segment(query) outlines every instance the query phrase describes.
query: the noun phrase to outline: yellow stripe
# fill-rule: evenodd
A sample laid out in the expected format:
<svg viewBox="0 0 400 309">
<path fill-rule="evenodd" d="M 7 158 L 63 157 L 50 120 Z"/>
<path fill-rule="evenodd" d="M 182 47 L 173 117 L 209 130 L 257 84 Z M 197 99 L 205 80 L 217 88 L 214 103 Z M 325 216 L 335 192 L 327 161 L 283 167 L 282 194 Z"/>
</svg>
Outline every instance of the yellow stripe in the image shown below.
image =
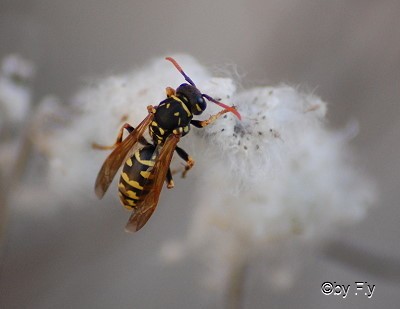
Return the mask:
<svg viewBox="0 0 400 309">
<path fill-rule="evenodd" d="M 140 174 L 141 176 L 147 179 L 148 179 L 151 173 L 152 172 L 145 171 L 141 171 Z"/>
<path fill-rule="evenodd" d="M 158 127 L 158 126 L 157 122 L 153 121 L 152 121 L 151 125 L 157 127 Z"/>
<path fill-rule="evenodd" d="M 135 204 L 131 205 L 128 205 L 124 203 L 126 202 L 130 204 L 130 202 L 134 203 L 134 201 L 127 201 L 123 195 L 119 192 L 119 196 L 121 200 L 121 202 L 125 209 L 129 210 L 130 211 L 134 210 L 135 206 Z"/>
<path fill-rule="evenodd" d="M 119 193 L 122 193 L 129 197 L 129 198 L 138 200 L 140 198 L 137 195 L 137 193 L 131 190 L 126 190 L 125 186 L 121 183 L 119 183 L 118 187 L 121 192 Z"/>
<path fill-rule="evenodd" d="M 174 113 L 174 116 L 179 116 L 179 112 L 175 112 L 177 113 Z"/>
<path fill-rule="evenodd" d="M 175 100 L 181 103 L 182 108 L 185 110 L 189 117 L 192 115 L 190 111 L 186 105 L 185 105 L 183 101 L 178 98 L 178 97 L 174 95 L 170 96 Z"/>
<path fill-rule="evenodd" d="M 125 192 L 126 192 L 126 189 L 123 183 L 119 182 L 118 187 L 119 190 Z"/>
<path fill-rule="evenodd" d="M 175 95 L 171 95 L 171 99 L 172 97 L 173 99 L 182 103 L 183 103 L 182 100 L 181 100 Z"/>
<path fill-rule="evenodd" d="M 165 134 L 165 130 L 164 130 L 160 127 L 158 128 L 161 135 L 164 135 Z"/>
<path fill-rule="evenodd" d="M 166 105 L 167 110 L 170 106 L 170 103 L 169 103 L 167 104 Z M 173 95 L 172 94 L 172 96 L 173 96 Z"/>
<path fill-rule="evenodd" d="M 130 208 L 132 208 L 128 206 L 135 206 L 135 202 L 131 200 L 125 199 L 127 200 L 123 200 L 128 203 L 128 205 L 124 204 L 125 207 L 129 209 Z"/>
<path fill-rule="evenodd" d="M 191 113 L 185 104 L 181 101 L 180 100 L 181 104 L 181 105 L 183 108 L 187 113 L 189 117 L 192 115 Z"/>
<path fill-rule="evenodd" d="M 127 174 L 123 172 L 121 176 L 124 181 L 134 188 L 141 190 L 143 190 L 143 187 L 141 186 L 140 185 L 137 181 L 130 180 Z"/>
<path fill-rule="evenodd" d="M 126 162 L 126 164 L 130 167 L 132 167 L 133 163 L 130 157 Z"/>
<path fill-rule="evenodd" d="M 154 166 L 154 161 L 148 160 L 142 160 L 139 155 L 139 151 L 138 150 L 135 154 L 135 157 L 137 161 L 143 165 L 150 166 Z"/>
<path fill-rule="evenodd" d="M 128 196 L 129 197 L 132 199 L 140 200 L 139 199 L 139 198 L 136 193 L 136 192 L 129 190 L 127 191 L 126 192 L 126 193 Z"/>
</svg>

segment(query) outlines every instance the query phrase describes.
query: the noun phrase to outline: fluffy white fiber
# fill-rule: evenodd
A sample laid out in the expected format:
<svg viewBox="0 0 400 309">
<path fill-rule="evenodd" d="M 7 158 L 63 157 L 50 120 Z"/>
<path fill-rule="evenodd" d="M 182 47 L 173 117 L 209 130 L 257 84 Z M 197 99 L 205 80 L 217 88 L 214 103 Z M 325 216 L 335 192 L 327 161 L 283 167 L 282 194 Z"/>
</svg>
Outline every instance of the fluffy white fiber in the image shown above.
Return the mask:
<svg viewBox="0 0 400 309">
<path fill-rule="evenodd" d="M 193 140 L 194 156 L 197 161 L 193 171 L 200 180 L 199 185 L 192 187 L 194 212 L 190 228 L 184 241 L 167 244 L 164 248 L 165 257 L 176 260 L 188 252 L 207 258 L 206 263 L 221 283 L 228 279 L 229 268 L 240 260 L 244 260 L 263 252 L 277 244 L 291 243 L 299 234 L 304 241 L 320 239 L 329 231 L 345 223 L 352 223 L 362 218 L 374 199 L 373 188 L 367 179 L 353 166 L 348 148 L 348 133 L 329 130 L 325 124 L 326 104 L 314 95 L 303 93 L 289 86 L 261 87 L 239 92 L 231 78 L 215 78 L 193 58 L 185 55 L 176 55 L 176 59 L 202 92 L 231 105 L 235 105 L 242 116 L 242 122 L 229 113 L 205 129 L 193 128 L 188 137 Z M 126 121 L 135 126 L 145 117 L 147 104 L 157 105 L 165 96 L 165 86 L 176 87 L 184 81 L 181 75 L 164 59 L 160 58 L 131 73 L 107 78 L 96 83 L 76 95 L 69 109 L 70 117 L 67 125 L 58 130 L 46 131 L 39 129 L 36 142 L 45 148 L 51 164 L 47 177 L 49 190 L 57 192 L 61 186 L 69 198 L 92 192 L 94 180 L 101 164 L 107 153 L 91 149 L 91 143 L 112 144 L 121 125 Z M 209 107 L 200 120 L 221 109 L 210 102 Z M 51 112 L 47 109 L 38 119 L 59 113 L 56 109 Z M 174 194 L 180 194 L 177 187 Z"/>
<path fill-rule="evenodd" d="M 331 231 L 345 223 L 350 224 L 363 218 L 367 208 L 375 201 L 374 189 L 368 179 L 353 166 L 352 157 L 347 145 L 354 132 L 348 129 L 338 133 L 327 128 L 325 121 L 326 103 L 314 95 L 303 93 L 289 86 L 261 87 L 237 93 L 231 79 L 212 79 L 206 89 L 212 90 L 211 85 L 215 86 L 221 98 L 236 105 L 243 118 L 240 122 L 231 114 L 204 130 L 196 131 L 202 137 L 197 143 L 198 168 L 202 174 L 195 197 L 196 205 L 189 233 L 185 240 L 166 242 L 161 254 L 172 262 L 189 253 L 204 259 L 209 271 L 206 277 L 208 285 L 220 288 L 232 283 L 232 276 L 251 259 L 259 255 L 270 256 L 269 261 L 276 260 L 267 273 L 273 286 L 288 286 L 304 256 L 299 247 L 323 239 Z"/>
<path fill-rule="evenodd" d="M 244 119 L 241 123 L 232 117 L 221 120 L 204 133 L 206 151 L 203 156 L 201 188 L 196 197 L 197 205 L 191 226 L 191 233 L 183 244 L 182 251 L 195 250 L 212 259 L 215 263 L 209 263 L 211 279 L 214 284 L 225 284 L 232 266 L 242 262 L 268 250 L 287 247 L 284 243 L 292 243 L 295 238 L 299 242 L 320 240 L 331 231 L 345 223 L 352 223 L 364 217 L 367 208 L 374 200 L 373 187 L 365 177 L 352 165 L 351 156 L 347 148 L 349 132 L 335 132 L 328 130 L 324 122 L 326 104 L 313 95 L 304 94 L 288 86 L 272 88 L 268 87 L 252 89 L 232 96 L 232 102 L 236 104 Z"/>
<path fill-rule="evenodd" d="M 28 86 L 34 75 L 34 67 L 31 62 L 17 55 L 11 54 L 2 60 L 0 72 L 0 128 L 6 124 L 20 124 L 25 118 L 30 106 L 31 100 L 31 92 Z"/>
</svg>

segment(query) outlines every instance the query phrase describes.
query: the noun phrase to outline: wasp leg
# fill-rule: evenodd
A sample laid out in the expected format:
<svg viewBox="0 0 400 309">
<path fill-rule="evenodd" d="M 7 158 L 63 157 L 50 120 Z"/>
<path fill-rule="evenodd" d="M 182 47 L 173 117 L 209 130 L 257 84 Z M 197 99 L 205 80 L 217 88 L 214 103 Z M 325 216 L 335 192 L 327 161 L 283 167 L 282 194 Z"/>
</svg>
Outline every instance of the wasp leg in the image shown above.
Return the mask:
<svg viewBox="0 0 400 309">
<path fill-rule="evenodd" d="M 218 113 L 209 117 L 209 119 L 201 121 L 199 120 L 191 120 L 191 122 L 190 123 L 196 127 L 201 128 L 207 126 L 212 123 L 216 120 L 221 116 L 226 113 L 230 111 L 226 109 L 225 109 L 223 110 L 222 110 Z"/>
<path fill-rule="evenodd" d="M 170 169 L 169 167 L 166 177 L 167 188 L 170 189 L 174 187 L 174 182 L 172 177 L 172 173 Z"/>
<path fill-rule="evenodd" d="M 189 156 L 187 152 L 181 148 L 177 146 L 176 149 L 175 149 L 178 154 L 186 163 L 186 164 L 182 173 L 182 178 L 185 178 L 188 171 L 193 167 L 195 162 L 193 158 L 190 156 Z"/>
<path fill-rule="evenodd" d="M 108 150 L 116 148 L 122 141 L 123 133 L 123 131 L 124 129 L 128 131 L 128 133 L 130 133 L 134 131 L 134 127 L 133 127 L 127 123 L 125 123 L 120 129 L 120 130 L 117 136 L 116 141 L 114 144 L 110 146 L 100 145 L 96 143 L 92 143 L 92 148 L 102 150 Z M 150 143 L 142 136 L 141 138 L 140 136 L 139 143 L 141 143 L 143 145 L 150 145 Z"/>
</svg>

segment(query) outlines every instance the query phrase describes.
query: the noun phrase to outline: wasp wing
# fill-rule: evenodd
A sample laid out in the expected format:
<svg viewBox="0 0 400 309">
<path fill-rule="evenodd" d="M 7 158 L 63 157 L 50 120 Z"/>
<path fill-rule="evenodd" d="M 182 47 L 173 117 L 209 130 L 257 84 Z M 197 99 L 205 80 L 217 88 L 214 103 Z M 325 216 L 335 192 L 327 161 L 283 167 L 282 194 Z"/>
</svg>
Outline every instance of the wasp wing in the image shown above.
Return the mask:
<svg viewBox="0 0 400 309">
<path fill-rule="evenodd" d="M 138 202 L 135 210 L 130 217 L 128 222 L 126 225 L 125 230 L 129 232 L 135 232 L 141 229 L 149 219 L 155 210 L 158 203 L 159 198 L 170 164 L 176 146 L 180 139 L 178 135 L 173 134 L 168 137 L 163 146 L 158 146 L 156 151 L 159 151 L 153 168 L 149 172 L 151 173 L 149 177 L 152 181 L 150 186 L 143 188 L 149 192 L 144 195 L 143 199 Z"/>
<path fill-rule="evenodd" d="M 148 127 L 151 123 L 154 117 L 154 113 L 149 113 L 147 117 L 139 124 L 137 128 L 133 131 L 115 148 L 107 158 L 103 164 L 97 176 L 95 184 L 95 192 L 99 199 L 103 197 L 119 168 L 134 151 L 137 150 L 134 146 L 137 145 L 138 140 L 142 137 Z"/>
</svg>

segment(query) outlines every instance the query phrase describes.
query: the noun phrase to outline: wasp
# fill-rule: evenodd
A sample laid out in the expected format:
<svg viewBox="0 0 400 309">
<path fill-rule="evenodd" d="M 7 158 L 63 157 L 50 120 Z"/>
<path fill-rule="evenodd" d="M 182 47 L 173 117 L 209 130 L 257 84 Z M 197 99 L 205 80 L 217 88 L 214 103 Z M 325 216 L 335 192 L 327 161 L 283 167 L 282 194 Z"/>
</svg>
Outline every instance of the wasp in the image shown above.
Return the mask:
<svg viewBox="0 0 400 309">
<path fill-rule="evenodd" d="M 222 115 L 228 112 L 233 112 L 240 120 L 241 116 L 235 107 L 228 106 L 206 94 L 201 93 L 192 80 L 185 73 L 175 59 L 166 57 L 182 75 L 187 83 L 183 83 L 175 90 L 170 87 L 165 88 L 167 98 L 156 106 L 148 105 L 148 114 L 142 122 L 135 128 L 126 123 L 120 128 L 116 141 L 112 146 L 104 146 L 93 144 L 95 149 L 114 149 L 106 159 L 99 172 L 95 184 L 95 192 L 99 200 L 103 197 L 121 165 L 123 165 L 118 186 L 120 200 L 123 206 L 132 212 L 125 229 L 130 232 L 136 232 L 144 226 L 156 208 L 163 185 L 165 180 L 168 188 L 173 188 L 174 184 L 170 164 L 175 151 L 186 163 L 182 174 L 182 178 L 194 166 L 194 160 L 187 152 L 178 146 L 179 139 L 189 133 L 191 124 L 198 128 L 203 128 L 213 122 Z M 200 115 L 207 107 L 206 99 L 224 108 L 220 112 L 203 121 L 193 119 L 193 115 Z M 143 134 L 148 131 L 151 138 L 151 143 L 146 139 Z M 123 140 L 124 130 L 128 131 L 129 135 Z"/>
</svg>

